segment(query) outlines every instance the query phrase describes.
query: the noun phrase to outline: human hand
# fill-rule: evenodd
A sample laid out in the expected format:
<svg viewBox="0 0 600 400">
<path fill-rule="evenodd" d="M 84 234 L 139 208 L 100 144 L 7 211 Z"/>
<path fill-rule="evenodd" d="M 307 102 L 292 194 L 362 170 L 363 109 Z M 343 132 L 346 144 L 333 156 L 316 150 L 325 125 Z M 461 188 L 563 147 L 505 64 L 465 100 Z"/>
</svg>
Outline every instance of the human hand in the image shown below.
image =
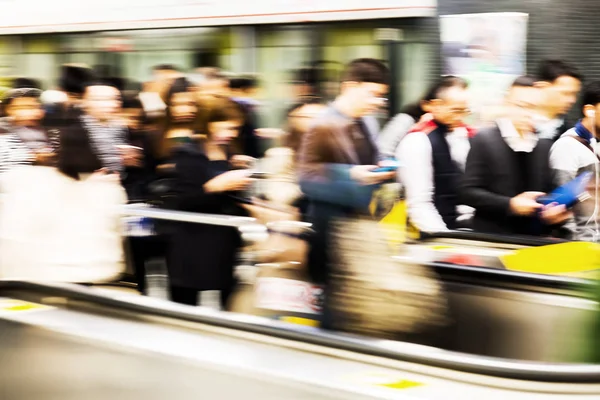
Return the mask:
<svg viewBox="0 0 600 400">
<path fill-rule="evenodd" d="M 556 203 L 551 203 L 542 209 L 541 217 L 544 222 L 549 225 L 554 225 L 561 224 L 565 222 L 574 216 L 564 205 L 559 205 Z"/>
<path fill-rule="evenodd" d="M 55 160 L 56 154 L 51 151 L 41 151 L 35 153 L 35 159 L 34 163 L 37 165 L 46 166 L 52 165 L 52 164 Z"/>
<path fill-rule="evenodd" d="M 223 173 L 217 176 L 206 183 L 205 182 L 204 188 L 206 192 L 220 192 L 237 191 L 246 189 L 254 180 L 250 178 L 250 172 L 247 170 L 234 170 Z"/>
<path fill-rule="evenodd" d="M 248 156 L 244 155 L 235 155 L 230 158 L 230 163 L 234 168 L 245 169 L 251 168 L 256 162 L 257 160 L 253 157 Z"/>
<path fill-rule="evenodd" d="M 122 146 L 117 146 L 121 154 L 123 165 L 127 167 L 142 167 L 142 161 L 143 157 L 142 153 L 142 149 L 138 147 L 126 145 L 120 145 Z"/>
<path fill-rule="evenodd" d="M 360 184 L 365 186 L 378 184 L 395 178 L 396 174 L 396 171 L 380 172 L 373 172 L 374 169 L 379 168 L 374 165 L 358 165 L 360 166 L 355 166 L 350 169 L 350 175 L 351 179 L 352 179 Z"/>
<path fill-rule="evenodd" d="M 537 202 L 537 198 L 546 194 L 542 192 L 524 192 L 510 199 L 510 209 L 513 214 L 521 216 L 530 216 L 539 210 L 543 208 L 543 205 Z"/>
<path fill-rule="evenodd" d="M 121 182 L 120 181 L 120 175 L 116 173 L 111 173 L 108 169 L 104 168 L 93 172 L 88 179 L 89 180 L 100 182 L 117 183 Z"/>
</svg>

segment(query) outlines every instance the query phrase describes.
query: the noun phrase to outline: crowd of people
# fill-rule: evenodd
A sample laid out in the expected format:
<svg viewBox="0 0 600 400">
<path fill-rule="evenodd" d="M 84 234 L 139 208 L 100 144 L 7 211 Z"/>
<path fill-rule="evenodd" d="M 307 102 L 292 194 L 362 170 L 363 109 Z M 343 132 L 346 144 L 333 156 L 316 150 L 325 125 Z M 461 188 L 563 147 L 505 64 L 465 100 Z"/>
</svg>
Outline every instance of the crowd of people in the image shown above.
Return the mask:
<svg viewBox="0 0 600 400">
<path fill-rule="evenodd" d="M 151 203 L 172 210 L 249 217 L 260 206 L 312 224 L 306 267 L 310 281 L 327 287 L 330 283 L 332 225 L 338 220 L 368 218 L 373 194 L 382 184 L 398 181 L 403 187 L 410 225 L 424 232 L 437 232 L 459 229 L 506 235 L 530 235 L 594 241 L 599 240 L 597 180 L 592 180 L 591 195 L 570 209 L 561 204 L 543 204 L 538 199 L 587 170 L 598 174 L 597 132 L 599 128 L 600 82 L 588 82 L 583 90 L 582 118 L 572 127 L 563 119 L 576 103 L 584 80 L 576 68 L 558 59 L 543 61 L 536 76 L 519 76 L 507 91 L 504 104 L 496 118 L 478 127 L 469 126 L 469 83 L 457 76 L 439 77 L 419 102 L 407 106 L 382 129 L 373 115 L 385 105 L 391 77 L 385 63 L 365 58 L 349 62 L 343 75 L 339 95 L 327 105 L 318 96 L 310 71 L 299 70 L 293 105 L 289 106 L 283 130 L 261 128 L 256 93 L 259 83 L 255 77 L 227 75 L 215 68 L 201 68 L 187 74 L 170 65 L 155 66 L 153 80 L 136 87 L 122 78 L 98 77 L 88 66 L 64 65 L 57 89 L 42 91 L 38 81 L 25 78 L 16 79 L 3 98 L 0 131 L 0 182 L 3 199 L 0 215 L 0 264 L 2 277 L 61 280 L 80 283 L 113 280 L 124 270 L 119 206 L 129 202 Z M 235 228 L 178 222 L 162 225 L 160 238 L 128 239 L 142 292 L 144 261 L 155 254 L 166 256 L 171 300 L 196 306 L 201 291 L 220 290 L 222 304 L 228 304 L 236 283 L 234 268 L 242 240 Z"/>
</svg>

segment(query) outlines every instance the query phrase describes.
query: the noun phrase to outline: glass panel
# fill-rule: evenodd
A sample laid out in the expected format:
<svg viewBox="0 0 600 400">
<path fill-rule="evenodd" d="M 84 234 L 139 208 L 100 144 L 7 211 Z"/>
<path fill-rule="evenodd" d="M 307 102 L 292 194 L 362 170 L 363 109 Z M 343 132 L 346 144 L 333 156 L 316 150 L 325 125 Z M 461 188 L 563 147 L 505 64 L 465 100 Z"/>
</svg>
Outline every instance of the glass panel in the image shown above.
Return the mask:
<svg viewBox="0 0 600 400">
<path fill-rule="evenodd" d="M 64 54 L 65 63 L 70 63 L 85 64 L 89 66 L 92 66 L 96 65 L 97 61 L 100 57 L 100 54 L 95 52 L 91 53 L 70 53 Z"/>
<path fill-rule="evenodd" d="M 152 67 L 164 63 L 173 64 L 185 70 L 188 70 L 194 67 L 194 53 L 191 51 L 143 51 L 139 52 L 130 52 L 122 54 L 124 76 L 135 81 L 146 81 L 151 79 L 152 75 Z"/>
<path fill-rule="evenodd" d="M 325 33 L 324 42 L 324 46 L 322 50 L 323 61 L 321 65 L 325 70 L 321 89 L 326 101 L 332 100 L 339 93 L 339 83 L 340 75 L 345 65 L 354 59 L 367 57 L 378 59 L 383 59 L 385 55 L 383 47 L 375 39 L 375 29 L 371 27 L 353 27 L 348 28 L 344 27 L 330 27 Z"/>
<path fill-rule="evenodd" d="M 402 70 L 396 75 L 400 77 L 398 81 L 398 93 L 400 98 L 398 103 L 402 106 L 419 100 L 425 93 L 431 81 L 434 71 L 435 66 L 432 57 L 435 53 L 432 44 L 424 43 L 404 43 L 398 44 L 399 50 L 397 53 L 399 58 L 398 64 Z"/>
<path fill-rule="evenodd" d="M 22 76 L 35 78 L 41 81 L 44 88 L 51 88 L 56 80 L 58 73 L 58 58 L 56 54 L 20 54 L 20 62 L 21 70 L 19 74 Z"/>
<path fill-rule="evenodd" d="M 281 126 L 285 119 L 285 110 L 294 102 L 292 93 L 288 84 L 293 70 L 307 66 L 311 60 L 310 31 L 299 29 L 295 30 L 283 29 L 280 31 L 272 30 L 261 32 L 257 40 L 259 44 L 258 50 L 257 71 L 260 77 L 261 95 L 264 105 L 261 109 L 261 125 L 265 127 L 276 127 Z M 307 45 L 298 46 L 303 43 Z"/>
</svg>

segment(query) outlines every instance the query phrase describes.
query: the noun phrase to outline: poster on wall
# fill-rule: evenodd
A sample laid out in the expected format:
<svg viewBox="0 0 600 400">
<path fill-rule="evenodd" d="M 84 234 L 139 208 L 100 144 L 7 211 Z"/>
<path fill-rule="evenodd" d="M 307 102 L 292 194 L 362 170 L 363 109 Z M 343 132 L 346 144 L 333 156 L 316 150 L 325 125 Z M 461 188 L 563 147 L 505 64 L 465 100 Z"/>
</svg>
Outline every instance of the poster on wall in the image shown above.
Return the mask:
<svg viewBox="0 0 600 400">
<path fill-rule="evenodd" d="M 469 82 L 473 123 L 479 123 L 493 119 L 507 89 L 516 77 L 525 74 L 526 66 L 526 50 L 528 13 L 481 13 L 475 14 L 449 15 L 440 17 L 440 26 L 442 49 L 443 74 L 463 77 Z"/>
</svg>

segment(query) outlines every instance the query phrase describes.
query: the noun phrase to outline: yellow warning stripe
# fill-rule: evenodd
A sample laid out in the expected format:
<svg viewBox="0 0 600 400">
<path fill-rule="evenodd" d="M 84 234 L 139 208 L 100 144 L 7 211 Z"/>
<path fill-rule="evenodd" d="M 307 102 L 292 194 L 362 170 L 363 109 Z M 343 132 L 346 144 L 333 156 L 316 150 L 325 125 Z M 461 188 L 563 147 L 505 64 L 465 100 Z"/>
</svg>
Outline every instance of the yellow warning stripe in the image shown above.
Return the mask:
<svg viewBox="0 0 600 400">
<path fill-rule="evenodd" d="M 0 312 L 19 312 L 30 311 L 45 310 L 53 308 L 51 307 L 35 303 L 27 302 L 19 300 L 11 299 L 0 299 Z"/>
</svg>

